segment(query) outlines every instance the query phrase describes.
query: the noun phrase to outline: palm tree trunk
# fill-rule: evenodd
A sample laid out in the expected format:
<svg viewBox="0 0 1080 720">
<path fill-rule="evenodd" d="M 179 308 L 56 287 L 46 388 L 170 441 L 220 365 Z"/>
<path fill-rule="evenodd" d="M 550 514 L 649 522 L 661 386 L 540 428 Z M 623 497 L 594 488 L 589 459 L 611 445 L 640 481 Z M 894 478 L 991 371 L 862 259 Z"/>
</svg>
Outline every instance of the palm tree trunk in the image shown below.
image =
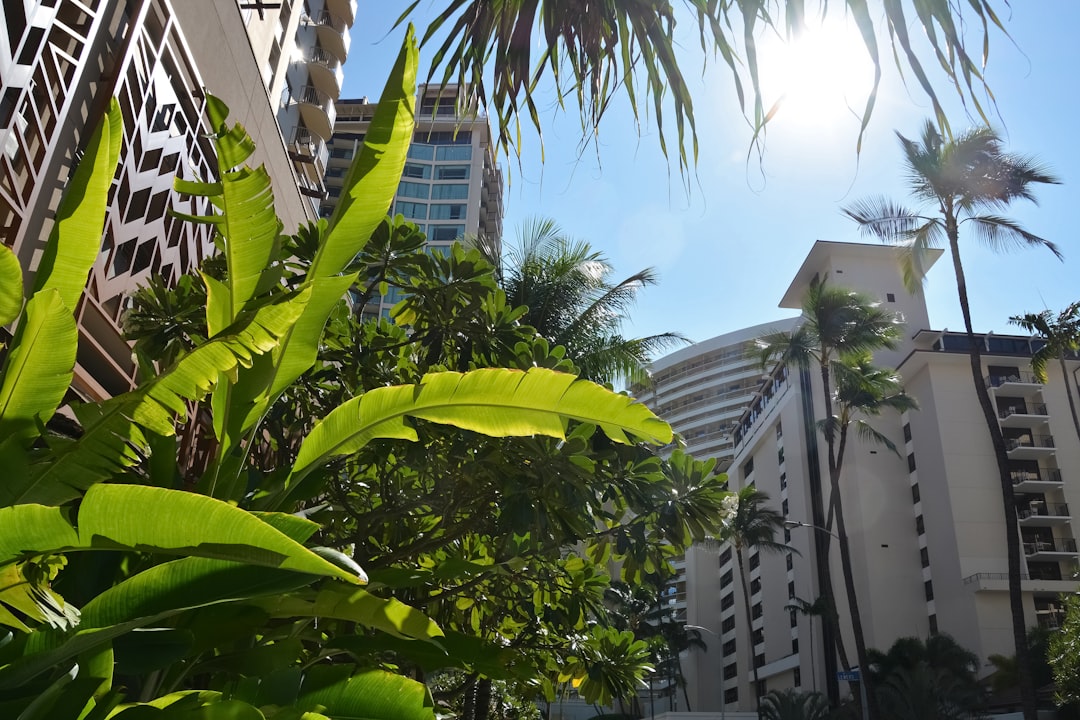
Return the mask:
<svg viewBox="0 0 1080 720">
<path fill-rule="evenodd" d="M 1026 629 L 1021 585 L 1020 542 L 1014 491 L 1011 479 L 1004 438 L 982 374 L 981 354 L 973 332 L 965 278 L 958 245 L 958 229 L 954 212 L 951 206 L 946 211 L 946 229 L 956 277 L 958 293 L 969 346 L 969 354 L 973 383 L 991 440 L 998 471 L 1003 503 L 1007 548 L 1009 599 L 1016 656 L 1020 673 L 1020 687 L 1024 720 L 1037 720 L 1037 702 L 1028 660 Z"/>
<path fill-rule="evenodd" d="M 492 681 L 487 678 L 482 678 L 477 681 L 476 688 L 476 698 L 474 708 L 474 720 L 488 720 L 490 713 L 490 706 L 492 686 Z"/>
<path fill-rule="evenodd" d="M 737 561 L 739 566 L 746 623 L 749 636 L 747 646 L 749 650 L 750 660 L 754 681 L 753 691 L 755 708 L 759 720 L 763 720 L 760 704 L 760 696 L 759 692 L 760 682 L 754 647 L 752 619 L 750 600 L 748 589 L 748 579 L 745 569 L 742 548 L 737 545 L 736 550 Z"/>
<path fill-rule="evenodd" d="M 831 572 L 830 552 L 831 540 L 831 520 L 827 525 L 824 513 L 824 504 L 819 507 L 814 507 L 814 526 L 826 528 L 826 532 L 817 531 L 813 532 L 818 561 L 821 567 L 819 573 L 821 592 L 827 598 L 828 619 L 832 627 L 831 640 L 835 645 L 842 667 L 846 670 L 851 668 L 843 640 L 838 611 L 836 607 L 834 587 Z M 829 353 L 823 351 L 820 369 L 826 418 L 825 434 L 827 449 L 827 459 L 830 481 L 836 469 L 835 435 L 832 421 L 834 409 L 832 399 L 830 361 Z M 838 500 L 835 489 L 830 488 L 829 508 L 831 513 L 834 503 Z M 824 499 L 819 487 L 818 494 L 818 502 L 823 503 Z M 830 652 L 827 638 L 825 644 L 825 652 Z M 837 699 L 836 703 L 830 697 L 830 703 L 839 704 Z"/>
<path fill-rule="evenodd" d="M 868 702 L 867 713 L 869 717 L 862 720 L 872 720 L 877 717 L 876 702 L 869 681 L 869 665 L 854 578 L 849 545 L 839 485 L 847 436 L 847 426 L 841 428 L 840 440 L 836 460 L 831 471 L 831 499 L 835 514 L 842 569 L 855 643 L 860 675 L 860 683 L 865 683 Z"/>
<path fill-rule="evenodd" d="M 1078 439 L 1080 439 L 1080 418 L 1078 418 L 1077 410 L 1074 398 L 1072 385 L 1069 380 L 1064 354 L 1063 352 L 1059 357 L 1060 364 L 1070 409 L 1072 419 Z"/>
</svg>

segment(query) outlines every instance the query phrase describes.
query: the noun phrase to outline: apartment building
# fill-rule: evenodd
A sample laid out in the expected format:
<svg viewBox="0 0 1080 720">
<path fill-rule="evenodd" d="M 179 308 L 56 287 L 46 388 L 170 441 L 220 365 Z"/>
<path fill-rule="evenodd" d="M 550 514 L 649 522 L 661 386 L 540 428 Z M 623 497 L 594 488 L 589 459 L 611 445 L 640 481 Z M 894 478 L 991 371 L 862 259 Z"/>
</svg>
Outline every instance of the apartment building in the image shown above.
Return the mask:
<svg viewBox="0 0 1080 720">
<path fill-rule="evenodd" d="M 242 123 L 258 145 L 251 164 L 265 164 L 273 182 L 276 209 L 289 230 L 318 215 L 312 187 L 318 166 L 296 146 L 297 133 L 308 127 L 330 137 L 334 107 L 302 89 L 312 87 L 329 96 L 335 81 L 340 89 L 340 65 L 347 51 L 355 0 L 309 0 L 303 4 L 246 0 L 11 0 L 0 7 L 0 237 L 30 269 L 37 263 L 66 180 L 86 140 L 113 96 L 119 100 L 124 120 L 124 138 L 99 258 L 76 313 L 81 335 L 74 387 L 87 399 L 101 399 L 131 388 L 136 373 L 130 350 L 118 331 L 126 295 L 152 275 L 174 282 L 214 249 L 210 229 L 168 217 L 167 208 L 203 215 L 207 208 L 172 191 L 173 178 L 206 179 L 217 170 L 203 110 L 206 89 L 223 99 L 231 109 L 231 121 Z"/>
<path fill-rule="evenodd" d="M 417 100 L 416 130 L 408 152 L 408 159 L 391 211 L 418 225 L 427 236 L 428 247 L 433 251 L 445 251 L 454 241 L 463 237 L 485 237 L 499 247 L 502 235 L 504 182 L 501 167 L 497 164 L 491 131 L 486 114 L 481 109 L 461 107 L 456 85 L 439 86 L 420 85 Z M 377 106 L 366 98 L 339 101 L 336 131 L 330 144 L 328 165 L 325 177 L 327 195 L 320 212 L 328 218 L 337 204 L 348 167 L 359 148 Z M 388 296 L 374 299 L 363 312 L 368 315 L 389 313 L 389 309 L 401 299 L 392 287 Z"/>
<path fill-rule="evenodd" d="M 946 631 L 981 658 L 1013 652 L 1006 576 L 1005 519 L 992 449 L 972 383 L 964 334 L 931 328 L 924 298 L 903 288 L 893 247 L 817 241 L 781 301 L 781 308 L 796 308 L 814 276 L 870 294 L 905 317 L 906 331 L 898 349 L 879 353 L 877 363 L 897 368 L 920 410 L 873 419 L 873 426 L 891 440 L 898 452 L 856 440 L 847 449 L 841 485 L 865 637 L 869 647 L 886 648 L 898 637 Z M 810 482 L 828 483 L 827 459 L 817 423 L 825 415 L 819 374 L 778 365 L 765 378 L 733 430 L 734 456 L 728 471 L 732 489 L 752 484 L 770 494 L 773 506 L 790 521 L 782 538 L 795 552 L 748 555 L 751 628 L 747 628 L 737 568 L 730 552 L 694 548 L 685 559 L 686 622 L 701 628 L 707 651 L 691 650 L 683 660 L 695 710 L 753 711 L 753 664 L 757 667 L 764 691 L 789 687 L 824 692 L 836 662 L 827 662 L 819 619 L 790 609 L 801 600 L 811 602 L 820 595 L 814 547 L 825 531 L 814 527 L 809 498 Z M 1061 616 L 1060 594 L 1076 590 L 1077 547 L 1071 528 L 1070 502 L 1080 501 L 1080 481 L 1067 468 L 1080 466 L 1080 442 L 1072 425 L 1063 378 L 1052 373 L 1046 385 L 1035 382 L 1028 363 L 1042 341 L 1031 337 L 982 334 L 983 380 L 989 386 L 1009 448 L 1023 550 L 1024 602 L 1029 625 L 1055 626 Z M 836 541 L 832 541 L 830 561 L 845 645 L 855 663 Z M 1069 374 L 1080 369 L 1078 358 L 1067 359 Z"/>
</svg>

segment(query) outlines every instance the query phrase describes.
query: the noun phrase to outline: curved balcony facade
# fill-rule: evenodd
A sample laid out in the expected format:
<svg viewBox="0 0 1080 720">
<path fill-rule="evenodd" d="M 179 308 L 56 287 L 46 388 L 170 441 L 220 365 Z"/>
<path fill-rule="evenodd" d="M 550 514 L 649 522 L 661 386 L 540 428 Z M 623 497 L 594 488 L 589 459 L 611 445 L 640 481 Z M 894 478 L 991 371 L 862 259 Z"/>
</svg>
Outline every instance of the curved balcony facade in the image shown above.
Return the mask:
<svg viewBox="0 0 1080 720">
<path fill-rule="evenodd" d="M 355 21 L 357 6 L 357 0 L 326 0 L 326 7 L 328 11 L 340 17 L 344 20 L 351 26 Z"/>
<path fill-rule="evenodd" d="M 336 117 L 336 111 L 334 99 L 328 94 L 314 86 L 309 85 L 299 88 L 294 94 L 293 99 L 298 104 L 301 117 L 305 126 L 324 140 L 328 140 L 332 137 L 333 127 Z"/>
<path fill-rule="evenodd" d="M 349 24 L 341 17 L 327 10 L 315 14 L 311 21 L 317 32 L 320 45 L 335 56 L 342 63 L 346 62 L 351 41 L 349 31 Z"/>
<path fill-rule="evenodd" d="M 318 45 L 309 49 L 307 60 L 308 71 L 313 85 L 336 100 L 340 97 L 344 77 L 341 62 L 336 56 Z"/>
</svg>

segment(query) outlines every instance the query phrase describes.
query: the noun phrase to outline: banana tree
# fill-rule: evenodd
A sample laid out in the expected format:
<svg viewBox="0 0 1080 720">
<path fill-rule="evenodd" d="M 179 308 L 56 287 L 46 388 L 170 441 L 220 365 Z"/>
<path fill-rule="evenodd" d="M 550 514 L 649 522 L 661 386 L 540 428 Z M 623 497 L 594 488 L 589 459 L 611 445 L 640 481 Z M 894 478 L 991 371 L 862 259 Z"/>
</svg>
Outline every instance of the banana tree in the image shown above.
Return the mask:
<svg viewBox="0 0 1080 720">
<path fill-rule="evenodd" d="M 357 452 L 376 439 L 414 440 L 417 421 L 450 425 L 493 437 L 524 435 L 565 439 L 568 423 L 588 423 L 616 443 L 670 441 L 671 428 L 629 398 L 557 371 L 489 369 L 460 373 L 430 373 L 415 385 L 374 389 L 330 412 L 302 439 L 296 464 L 273 478 L 249 477 L 245 460 L 268 409 L 314 361 L 325 322 L 356 277 L 346 269 L 390 207 L 412 133 L 416 48 L 410 29 L 334 218 L 300 229 L 314 242 L 315 256 L 302 281 L 288 282 L 278 248 L 284 243 L 265 169 L 243 166 L 255 145 L 240 125 L 229 127 L 225 104 L 208 96 L 207 109 L 219 160 L 219 177 L 198 182 L 176 181 L 177 191 L 205 198 L 214 210 L 189 221 L 213 223 L 225 268 L 220 275 L 205 272 L 207 337 L 132 391 L 103 402 L 63 407 L 76 359 L 78 332 L 72 312 L 99 248 L 109 187 L 120 150 L 120 114 L 116 103 L 88 143 L 83 160 L 70 182 L 28 299 L 17 296 L 23 273 L 7 249 L 0 252 L 0 321 L 17 323 L 0 372 L 0 462 L 6 470 L 0 496 L 0 717 L 37 718 L 307 718 L 381 717 L 422 720 L 435 718 L 430 696 L 422 683 L 384 670 L 341 662 L 345 649 L 331 647 L 326 632 L 342 623 L 361 628 L 366 636 L 428 645 L 447 656 L 442 629 L 416 609 L 360 589 L 367 577 L 353 556 L 313 544 L 319 524 L 290 512 L 331 460 Z M 206 396 L 218 449 L 196 490 L 176 488 L 174 434 Z M 79 431 L 63 435 L 50 429 L 52 417 L 70 410 Z"/>
</svg>

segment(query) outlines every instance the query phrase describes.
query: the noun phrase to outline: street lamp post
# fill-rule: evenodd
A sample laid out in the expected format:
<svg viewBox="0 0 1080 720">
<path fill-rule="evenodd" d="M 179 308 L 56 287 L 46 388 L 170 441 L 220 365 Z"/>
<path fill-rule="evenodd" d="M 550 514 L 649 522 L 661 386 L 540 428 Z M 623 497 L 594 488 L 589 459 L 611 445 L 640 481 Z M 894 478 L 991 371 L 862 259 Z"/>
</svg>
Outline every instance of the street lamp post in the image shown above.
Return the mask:
<svg viewBox="0 0 1080 720">
<path fill-rule="evenodd" d="M 862 676 L 862 672 L 864 668 L 858 668 L 858 679 L 862 712 L 862 718 L 869 718 L 868 697 L 866 687 L 866 680 Z M 786 528 L 799 527 L 805 527 L 825 533 L 840 541 L 839 536 L 835 533 L 826 528 L 817 525 L 791 520 L 785 520 L 783 524 Z M 825 652 L 829 652 L 828 647 Z"/>
</svg>

